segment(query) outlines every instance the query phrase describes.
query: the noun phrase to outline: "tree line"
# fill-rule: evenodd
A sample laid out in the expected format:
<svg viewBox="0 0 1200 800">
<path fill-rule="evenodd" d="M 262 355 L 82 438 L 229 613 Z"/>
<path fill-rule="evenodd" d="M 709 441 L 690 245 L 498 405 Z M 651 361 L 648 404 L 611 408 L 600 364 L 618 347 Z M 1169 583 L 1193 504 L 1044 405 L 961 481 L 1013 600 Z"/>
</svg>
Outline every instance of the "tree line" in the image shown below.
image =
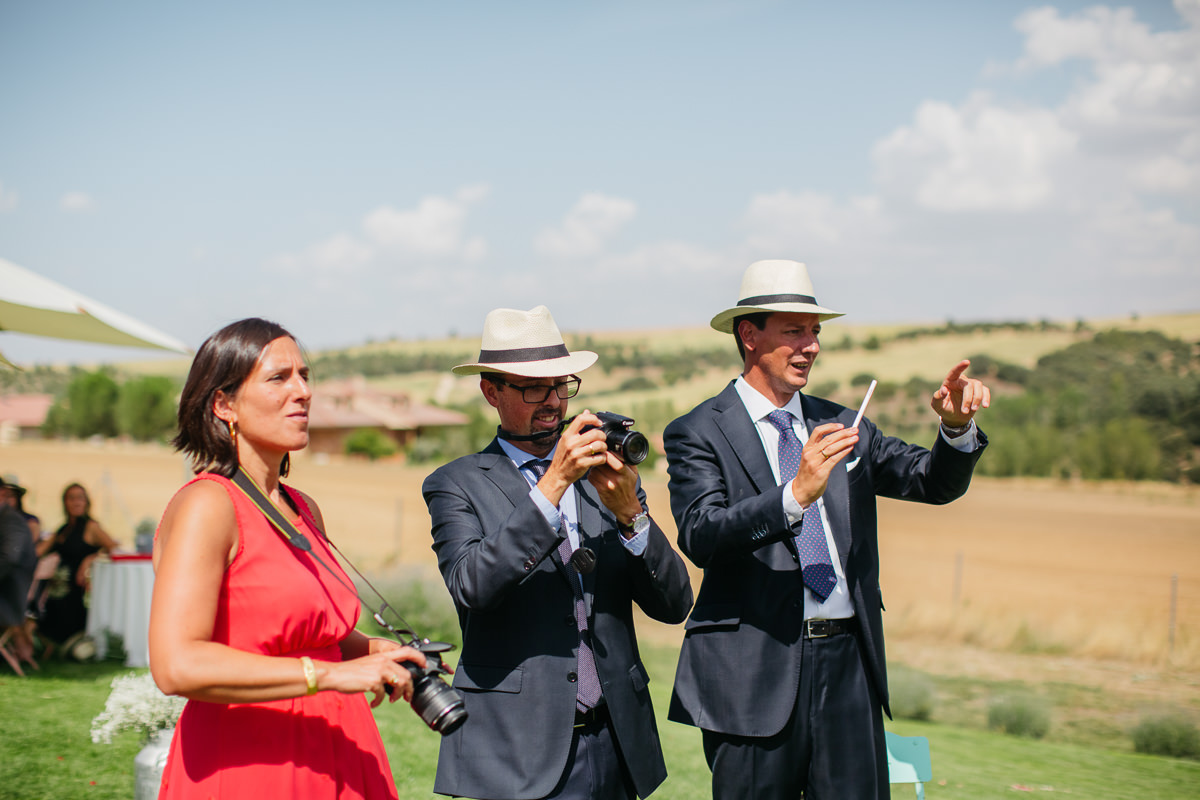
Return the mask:
<svg viewBox="0 0 1200 800">
<path fill-rule="evenodd" d="M 1142 480 L 1200 483 L 1200 345 L 1156 333 L 1110 330 L 1042 357 L 1033 368 L 1010 364 L 980 353 L 972 356 L 972 372 L 993 386 L 993 405 L 979 420 L 992 442 L 977 471 L 983 475 Z M 44 425 L 44 434 L 55 437 L 125 436 L 140 441 L 166 440 L 174 433 L 178 383 L 162 375 L 120 379 L 110 367 L 94 371 L 73 370 L 61 389 Z M 671 384 L 713 367 L 738 368 L 734 349 L 659 351 L 637 344 L 613 344 L 588 338 L 574 346 L 599 352 L 601 369 L 628 368 L 635 373 L 621 388 L 622 392 Z M 904 384 L 878 384 L 870 417 L 887 432 L 921 443 L 933 437 L 927 401 L 934 384 L 916 377 Z M 443 370 L 470 357 L 466 355 L 376 354 L 372 356 L 313 356 L 314 373 L 333 378 L 348 370 L 369 365 L 369 374 L 396 374 L 390 370 Z M 459 408 L 470 416 L 470 425 L 418 440 L 409 456 L 416 461 L 435 461 L 475 450 L 492 437 L 495 422 L 475 403 Z M 641 402 L 626 410 L 645 434 L 659 434 L 669 421 L 683 411 L 668 401 Z M 812 387 L 814 394 L 833 396 L 839 387 L 819 382 Z M 866 375 L 851 378 L 851 387 L 860 389 L 871 377 Z"/>
</svg>

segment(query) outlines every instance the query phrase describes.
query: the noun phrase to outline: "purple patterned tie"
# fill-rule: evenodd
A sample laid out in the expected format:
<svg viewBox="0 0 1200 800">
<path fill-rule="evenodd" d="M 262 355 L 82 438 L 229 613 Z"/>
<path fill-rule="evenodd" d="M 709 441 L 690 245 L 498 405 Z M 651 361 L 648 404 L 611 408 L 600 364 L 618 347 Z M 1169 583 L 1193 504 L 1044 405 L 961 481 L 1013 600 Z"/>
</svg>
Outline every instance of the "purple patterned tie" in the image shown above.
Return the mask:
<svg viewBox="0 0 1200 800">
<path fill-rule="evenodd" d="M 569 539 L 564 537 L 558 548 L 558 554 L 567 571 L 574 596 L 574 614 L 579 636 L 579 647 L 577 659 L 577 708 L 581 711 L 586 711 L 597 706 L 601 699 L 601 687 L 590 642 L 590 635 L 586 610 L 586 606 L 578 572 L 571 563 L 572 549 Z M 530 460 L 522 466 L 530 470 L 538 481 L 544 475 L 551 462 L 547 460 Z"/>
<path fill-rule="evenodd" d="M 806 509 L 802 519 L 800 533 L 794 538 L 801 564 L 804 583 L 821 603 L 825 601 L 836 584 L 836 578 L 830 558 L 829 549 L 819 507 L 815 502 Z M 768 421 L 779 431 L 778 459 L 781 485 L 787 485 L 795 478 L 801 459 L 802 447 L 794 431 L 792 414 L 782 409 L 777 409 L 767 416 Z"/>
</svg>

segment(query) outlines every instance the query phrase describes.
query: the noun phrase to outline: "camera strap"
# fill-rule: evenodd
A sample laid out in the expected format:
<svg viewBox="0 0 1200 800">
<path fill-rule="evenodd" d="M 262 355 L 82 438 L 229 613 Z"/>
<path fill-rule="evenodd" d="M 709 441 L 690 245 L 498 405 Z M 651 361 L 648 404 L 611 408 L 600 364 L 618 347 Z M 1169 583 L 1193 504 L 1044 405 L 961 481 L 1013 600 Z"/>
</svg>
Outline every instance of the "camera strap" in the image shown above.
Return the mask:
<svg viewBox="0 0 1200 800">
<path fill-rule="evenodd" d="M 260 511 L 288 544 L 303 552 L 307 553 L 340 583 L 359 599 L 363 605 L 367 605 L 354 587 L 346 584 L 341 575 L 324 562 L 313 549 L 311 543 L 283 513 L 246 472 L 240 465 L 232 480 L 234 484 Z M 345 556 L 341 552 L 316 524 L 315 519 L 301 509 L 300 514 L 310 528 L 320 534 L 329 545 L 345 560 Z M 286 491 L 281 485 L 281 492 Z"/>
<path fill-rule="evenodd" d="M 382 595 L 362 574 L 316 523 L 309 513 L 300 510 L 301 516 L 310 527 L 319 534 L 347 567 L 379 598 L 380 604 L 377 609 L 365 600 L 354 585 L 348 585 L 341 575 L 322 560 L 304 534 L 300 532 L 248 474 L 240 464 L 231 481 L 264 515 L 284 540 L 290 545 L 303 552 L 307 553 L 358 599 L 361 605 L 369 611 L 376 622 L 399 639 L 407 635 L 414 642 L 418 642 L 420 638 L 409 624 L 387 601 Z M 389 608 L 403 627 L 398 629 L 386 620 L 383 614 Z"/>
</svg>

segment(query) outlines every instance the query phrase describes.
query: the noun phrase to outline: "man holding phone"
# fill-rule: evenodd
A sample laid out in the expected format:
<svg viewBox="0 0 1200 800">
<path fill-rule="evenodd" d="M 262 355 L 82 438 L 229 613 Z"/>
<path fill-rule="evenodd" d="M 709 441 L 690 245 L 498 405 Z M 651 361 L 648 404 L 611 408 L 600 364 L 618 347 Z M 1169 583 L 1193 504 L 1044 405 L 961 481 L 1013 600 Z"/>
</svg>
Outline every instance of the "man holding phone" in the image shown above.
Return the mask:
<svg viewBox="0 0 1200 800">
<path fill-rule="evenodd" d="M 890 715 L 882 627 L 876 512 L 877 495 L 942 505 L 964 494 L 986 441 L 973 416 L 991 401 L 987 387 L 963 375 L 970 362 L 955 364 L 930 401 L 942 424 L 932 451 L 882 434 L 866 417 L 854 428 L 855 410 L 804 393 L 819 347 L 820 324 L 841 314 L 819 305 L 805 264 L 770 259 L 749 265 L 743 279 L 738 303 L 711 319 L 713 329 L 734 335 L 745 369 L 723 391 L 666 427 L 664 443 L 669 464 L 671 502 L 682 551 L 706 573 L 687 624 L 668 718 L 701 728 L 715 800 L 735 798 L 888 798 L 889 787 L 882 713 Z"/>
</svg>

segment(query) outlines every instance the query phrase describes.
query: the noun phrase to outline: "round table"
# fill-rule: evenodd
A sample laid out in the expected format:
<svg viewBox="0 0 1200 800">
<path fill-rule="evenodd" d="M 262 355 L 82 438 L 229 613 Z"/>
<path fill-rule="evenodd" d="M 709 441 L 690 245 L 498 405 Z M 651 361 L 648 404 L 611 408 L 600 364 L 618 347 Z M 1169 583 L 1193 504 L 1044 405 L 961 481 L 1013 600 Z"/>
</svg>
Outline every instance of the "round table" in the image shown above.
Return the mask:
<svg viewBox="0 0 1200 800">
<path fill-rule="evenodd" d="M 145 667 L 149 666 L 148 651 L 148 626 L 154 579 L 154 572 L 150 556 L 118 556 L 108 560 L 96 559 L 91 568 L 91 597 L 86 631 L 95 640 L 98 659 L 107 655 L 107 633 L 122 637 L 126 655 L 125 665 L 132 667 Z"/>
</svg>

